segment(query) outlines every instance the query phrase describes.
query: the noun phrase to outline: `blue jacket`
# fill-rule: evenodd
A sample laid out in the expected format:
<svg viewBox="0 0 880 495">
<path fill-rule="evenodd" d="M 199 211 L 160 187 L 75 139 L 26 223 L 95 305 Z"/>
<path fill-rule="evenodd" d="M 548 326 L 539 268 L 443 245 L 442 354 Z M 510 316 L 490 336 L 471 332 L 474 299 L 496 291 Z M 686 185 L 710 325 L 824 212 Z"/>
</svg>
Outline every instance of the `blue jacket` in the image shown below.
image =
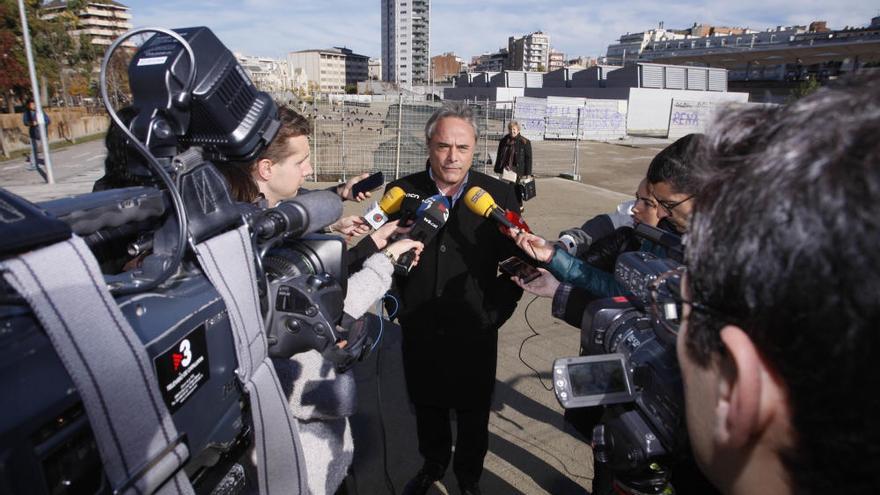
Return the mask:
<svg viewBox="0 0 880 495">
<path fill-rule="evenodd" d="M 38 125 L 34 125 L 37 121 L 36 115 L 36 110 L 25 109 L 25 110 L 22 116 L 22 122 L 28 129 L 30 140 L 39 139 Z M 48 125 L 52 122 L 47 113 L 43 111 L 45 125 L 48 129 Z"/>
<path fill-rule="evenodd" d="M 614 274 L 601 270 L 581 259 L 568 254 L 565 250 L 557 248 L 549 263 L 547 263 L 547 268 L 560 282 L 567 283 L 577 288 L 582 288 L 598 298 L 612 297 L 616 296 L 627 295 L 627 291 L 615 280 Z M 662 247 L 643 239 L 639 251 L 651 252 L 661 257 L 666 257 L 666 252 Z"/>
</svg>

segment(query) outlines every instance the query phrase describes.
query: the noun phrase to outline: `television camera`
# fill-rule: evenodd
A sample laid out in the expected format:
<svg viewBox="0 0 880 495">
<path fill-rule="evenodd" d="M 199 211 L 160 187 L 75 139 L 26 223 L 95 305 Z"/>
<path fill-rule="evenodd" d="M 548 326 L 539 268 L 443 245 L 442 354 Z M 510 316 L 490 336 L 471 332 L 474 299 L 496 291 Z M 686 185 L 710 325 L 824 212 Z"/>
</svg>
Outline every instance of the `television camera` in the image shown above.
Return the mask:
<svg viewBox="0 0 880 495">
<path fill-rule="evenodd" d="M 286 357 L 310 349 L 326 351 L 340 338 L 347 271 L 343 259 L 345 247 L 342 239 L 314 234 L 340 217 L 342 207 L 338 195 L 316 191 L 266 210 L 233 202 L 213 162 L 252 161 L 273 138 L 280 126 L 274 101 L 255 87 L 229 50 L 205 26 L 172 30 L 148 28 L 129 31 L 111 45 L 102 64 L 101 89 L 111 120 L 125 136 L 127 176 L 156 187 L 127 187 L 33 204 L 0 188 L 0 377 L 4 405 L 0 420 L 0 492 L 46 494 L 163 492 L 182 472 L 197 493 L 237 493 L 248 483 L 240 460 L 252 443 L 259 415 L 288 415 L 259 399 L 258 371 L 249 376 L 242 356 L 257 357 L 251 368 L 257 371 L 260 356 Z M 140 389 L 153 387 L 160 417 L 170 417 L 178 434 L 166 439 L 169 447 L 139 455 L 143 462 L 114 477 L 111 466 L 121 462 L 103 448 L 95 411 L 104 411 L 108 422 L 118 421 L 125 435 L 146 412 L 125 399 Z M 133 55 L 128 71 L 133 98 L 133 119 L 124 123 L 108 103 L 105 74 L 110 56 L 127 38 L 155 31 Z M 94 308 L 85 294 L 92 280 L 63 280 L 69 270 L 61 258 L 40 262 L 36 255 L 64 243 L 87 246 L 84 257 L 94 256 L 96 301 L 110 301 L 107 308 Z M 236 268 L 234 257 L 214 260 L 221 269 L 210 275 L 203 246 L 237 232 L 245 234 L 231 251 L 250 254 L 242 271 L 255 274 L 238 287 L 219 283 Z M 131 327 L 125 343 L 145 357 L 143 361 L 124 363 L 99 377 L 104 361 L 113 360 L 112 328 L 92 328 L 120 314 L 119 327 Z M 39 297 L 23 290 L 14 268 L 36 265 L 56 279 L 44 294 L 52 304 L 39 304 Z M 97 382 L 98 400 L 82 389 L 68 357 L 78 353 L 89 378 Z M 45 313 L 58 312 L 61 326 L 71 331 L 73 346 L 59 348 Z M 251 328 L 234 320 L 244 313 L 237 303 L 252 303 L 258 316 Z M 149 386 L 125 389 L 139 370 Z M 251 332 L 253 339 L 243 343 L 239 327 Z M 74 307 L 67 316 L 57 302 Z M 124 455 L 128 446 L 114 437 Z"/>
<path fill-rule="evenodd" d="M 689 459 L 689 448 L 686 431 L 681 376 L 675 352 L 675 339 L 681 313 L 680 275 L 683 257 L 680 237 L 645 225 L 637 225 L 636 234 L 666 249 L 661 253 L 644 251 L 628 252 L 619 256 L 615 268 L 615 278 L 628 292 L 630 296 L 596 300 L 587 306 L 581 326 L 581 356 L 557 359 L 553 366 L 554 392 L 565 409 L 603 406 L 599 423 L 590 424 L 594 459 L 594 493 L 603 493 L 607 490 L 617 493 L 652 494 L 675 493 L 671 483 L 674 469 Z"/>
</svg>

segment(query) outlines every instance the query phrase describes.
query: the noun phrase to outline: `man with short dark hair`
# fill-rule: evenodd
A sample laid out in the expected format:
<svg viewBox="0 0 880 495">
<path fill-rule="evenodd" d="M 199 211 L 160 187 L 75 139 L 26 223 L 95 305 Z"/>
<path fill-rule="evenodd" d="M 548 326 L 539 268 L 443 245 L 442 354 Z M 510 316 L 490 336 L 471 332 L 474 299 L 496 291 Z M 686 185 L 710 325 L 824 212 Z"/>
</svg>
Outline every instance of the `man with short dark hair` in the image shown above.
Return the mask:
<svg viewBox="0 0 880 495">
<path fill-rule="evenodd" d="M 786 107 L 765 107 L 727 110 L 708 132 L 699 160 L 700 178 L 687 246 L 688 268 L 683 282 L 684 322 L 678 336 L 677 351 L 684 379 L 688 429 L 696 460 L 715 485 L 727 493 L 872 493 L 880 487 L 880 372 L 875 358 L 880 352 L 880 258 L 877 253 L 880 223 L 871 208 L 880 197 L 880 77 L 845 82 L 838 88 L 825 88 Z"/>
<path fill-rule="evenodd" d="M 651 187 L 653 196 L 658 206 L 658 216 L 660 220 L 666 219 L 679 234 L 686 233 L 693 205 L 692 200 L 697 191 L 693 170 L 692 157 L 692 150 L 697 146 L 703 138 L 703 134 L 689 134 L 679 139 L 663 150 L 652 160 L 647 173 L 647 179 Z"/>
</svg>

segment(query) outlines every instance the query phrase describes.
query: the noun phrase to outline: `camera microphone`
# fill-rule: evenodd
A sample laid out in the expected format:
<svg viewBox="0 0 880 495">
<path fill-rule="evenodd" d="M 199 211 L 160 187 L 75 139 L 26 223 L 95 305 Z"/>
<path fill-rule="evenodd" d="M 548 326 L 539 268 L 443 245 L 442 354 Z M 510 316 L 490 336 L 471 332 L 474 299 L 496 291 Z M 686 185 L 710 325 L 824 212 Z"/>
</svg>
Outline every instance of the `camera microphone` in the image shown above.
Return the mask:
<svg viewBox="0 0 880 495">
<path fill-rule="evenodd" d="M 275 207 L 260 213 L 252 222 L 252 226 L 258 238 L 264 241 L 282 235 L 300 236 L 316 232 L 335 222 L 342 215 L 342 202 L 338 195 L 329 191 L 314 191 L 280 203 Z"/>
<path fill-rule="evenodd" d="M 401 210 L 402 205 L 406 195 L 405 191 L 398 186 L 394 186 L 386 192 L 378 202 L 374 202 L 362 216 L 373 229 L 378 229 L 388 221 L 390 215 L 394 214 Z"/>
<path fill-rule="evenodd" d="M 509 229 L 517 228 L 517 226 L 507 218 L 506 211 L 498 206 L 493 197 L 483 189 L 477 186 L 473 186 L 467 191 L 464 197 L 466 206 L 473 212 L 480 216 L 487 218 L 491 218 Z"/>
</svg>

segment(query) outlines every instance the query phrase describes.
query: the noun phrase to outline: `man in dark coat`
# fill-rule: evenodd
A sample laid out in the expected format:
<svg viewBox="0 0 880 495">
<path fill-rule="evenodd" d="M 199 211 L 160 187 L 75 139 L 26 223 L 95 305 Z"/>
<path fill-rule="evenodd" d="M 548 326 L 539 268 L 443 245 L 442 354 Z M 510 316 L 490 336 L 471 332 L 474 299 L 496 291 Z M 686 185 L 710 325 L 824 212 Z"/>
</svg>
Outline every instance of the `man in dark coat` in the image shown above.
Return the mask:
<svg viewBox="0 0 880 495">
<path fill-rule="evenodd" d="M 399 321 L 403 330 L 402 351 L 408 393 L 415 407 L 419 450 L 424 459 L 423 467 L 404 489 L 404 494 L 422 494 L 443 475 L 452 457 L 452 435 L 450 425 L 450 410 L 455 410 L 457 430 L 453 469 L 463 494 L 480 494 L 478 483 L 488 445 L 488 422 L 496 369 L 498 330 L 513 312 L 522 292 L 505 274 L 498 274 L 497 264 L 518 251 L 512 241 L 501 234 L 495 223 L 472 212 L 466 205 L 465 192 L 475 185 L 484 189 L 505 209 L 516 207 L 515 191 L 511 185 L 470 169 L 477 138 L 477 126 L 471 110 L 463 104 L 449 103 L 433 114 L 425 127 L 430 158 L 428 170 L 405 177 L 388 185 L 425 198 L 438 194 L 446 196 L 452 206 L 447 221 L 421 253 L 419 264 L 406 276 L 395 276 L 395 291 L 400 303 Z"/>
</svg>

